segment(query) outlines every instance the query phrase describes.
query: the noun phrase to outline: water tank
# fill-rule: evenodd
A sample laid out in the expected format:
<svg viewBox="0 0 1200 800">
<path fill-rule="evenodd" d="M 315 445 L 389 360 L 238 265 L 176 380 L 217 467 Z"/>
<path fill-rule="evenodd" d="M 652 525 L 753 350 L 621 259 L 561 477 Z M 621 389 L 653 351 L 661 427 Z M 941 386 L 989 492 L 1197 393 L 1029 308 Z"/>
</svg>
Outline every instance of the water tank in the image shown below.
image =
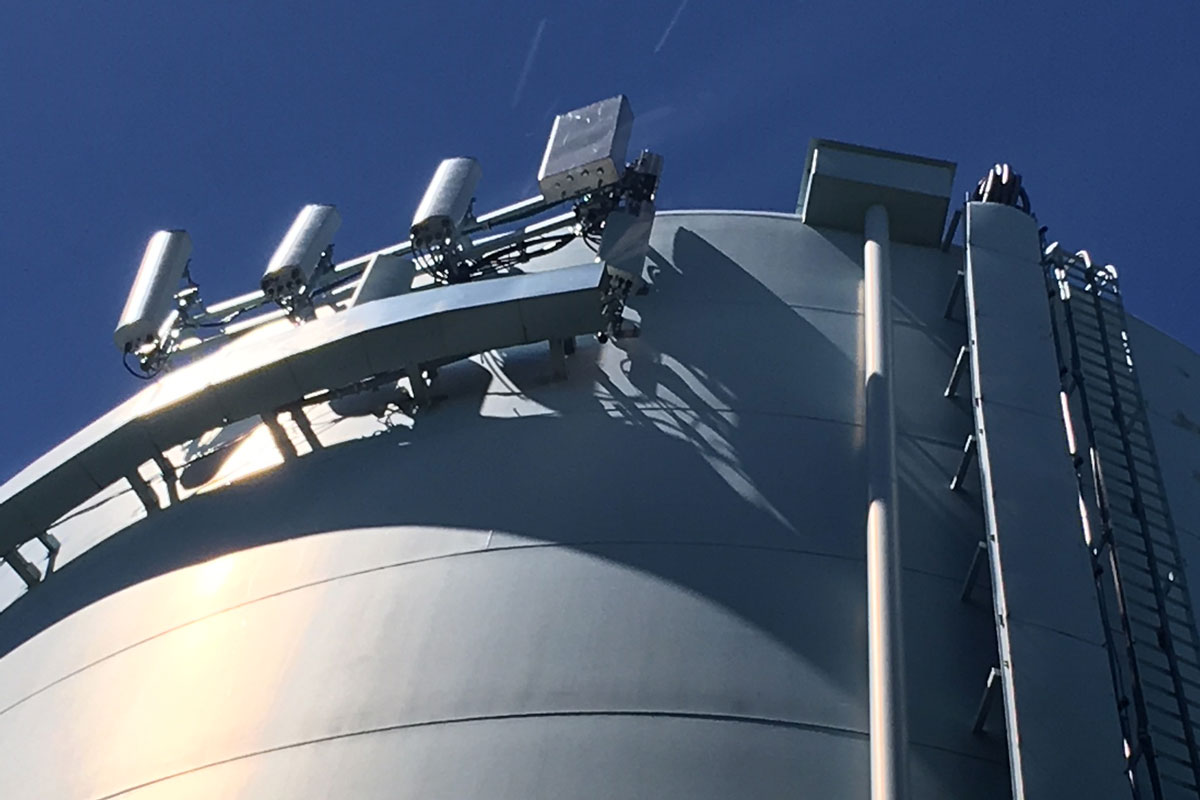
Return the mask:
<svg viewBox="0 0 1200 800">
<path fill-rule="evenodd" d="M 984 489 L 973 471 L 961 492 L 948 490 L 974 417 L 969 388 L 948 400 L 945 386 L 966 335 L 965 321 L 944 311 L 964 265 L 963 247 L 941 245 L 947 206 L 908 157 L 878 155 L 837 176 L 809 168 L 810 215 L 740 211 L 659 211 L 644 274 L 651 291 L 630 301 L 641 337 L 606 341 L 580 335 L 559 379 L 545 342 L 494 349 L 439 368 L 433 404 L 413 413 L 340 417 L 326 405 L 307 409 L 308 431 L 291 419 L 214 430 L 167 454 L 185 478 L 170 496 L 151 459 L 135 478 L 96 487 L 92 498 L 49 528 L 62 543 L 58 568 L 0 612 L 0 797 L 18 798 L 262 798 L 799 797 L 868 798 L 870 790 L 863 318 L 863 234 L 819 202 L 854 204 L 855 181 L 883 186 L 918 208 L 894 209 L 891 249 L 906 751 L 911 798 L 1009 798 L 1014 770 L 1002 699 L 973 731 L 999 652 L 987 567 L 964 592 L 964 581 L 986 537 Z M 1029 753 L 1023 776 L 1060 773 L 1067 785 L 1092 786 L 1068 755 L 1110 747 L 1103 786 L 1120 785 L 1119 731 L 1113 726 L 1088 741 L 1063 743 L 1070 772 Z M 0 490 L 7 531 L 32 519 L 37 463 Z M 108 430 L 94 430 L 61 446 L 82 448 L 63 468 L 91 481 Z M 580 241 L 542 260 L 539 270 L 590 263 L 594 255 Z M 216 381 L 175 405 L 232 403 Z M 135 488 L 139 476 L 163 508 L 147 511 Z M 1169 357 L 1200 366 L 1200 357 L 1178 348 Z M 32 538 L 18 550 L 34 562 L 40 545 Z M 1087 561 L 1078 526 L 1066 535 Z M 385 298 L 344 313 L 391 308 Z M 1091 644 L 1081 657 L 1107 664 Z M 1113 706 L 1095 715 L 1115 727 Z M 301 355 L 282 353 L 296 375 Z"/>
</svg>

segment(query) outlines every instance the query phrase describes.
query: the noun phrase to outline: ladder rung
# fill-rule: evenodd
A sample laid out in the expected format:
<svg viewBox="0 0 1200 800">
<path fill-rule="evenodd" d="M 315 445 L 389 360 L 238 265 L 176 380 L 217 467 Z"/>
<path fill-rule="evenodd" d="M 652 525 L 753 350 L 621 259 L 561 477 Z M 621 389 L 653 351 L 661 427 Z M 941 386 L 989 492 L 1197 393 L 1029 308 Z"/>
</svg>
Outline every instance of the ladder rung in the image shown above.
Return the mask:
<svg viewBox="0 0 1200 800">
<path fill-rule="evenodd" d="M 1080 358 L 1080 371 L 1083 376 L 1084 388 L 1091 404 L 1097 405 L 1096 412 L 1100 412 L 1110 406 L 1115 386 L 1118 398 L 1125 404 L 1139 407 L 1143 405 L 1140 393 L 1140 388 L 1133 376 L 1119 372 L 1113 373 L 1107 364 L 1082 354 Z"/>
<path fill-rule="evenodd" d="M 1170 775 L 1160 773 L 1161 779 L 1192 792 L 1197 791 L 1197 785 L 1194 783 L 1189 781 L 1176 778 Z"/>
<path fill-rule="evenodd" d="M 1190 767 L 1192 763 L 1190 759 L 1177 756 L 1167 751 L 1161 750 L 1156 750 L 1156 755 L 1163 758 L 1173 761 L 1184 766 Z"/>
<path fill-rule="evenodd" d="M 1186 738 L 1172 731 L 1156 725 L 1150 725 L 1152 739 L 1156 740 L 1160 737 L 1164 737 L 1184 746 L 1188 746 L 1188 742 Z"/>
<path fill-rule="evenodd" d="M 1174 622 L 1172 626 L 1172 644 L 1177 656 L 1183 658 L 1191 660 L 1196 660 L 1200 655 L 1200 649 L 1195 641 L 1188 634 L 1187 628 L 1190 627 L 1183 623 Z"/>
<path fill-rule="evenodd" d="M 1083 374 L 1085 389 L 1093 402 L 1102 403 L 1105 398 L 1111 398 L 1114 384 L 1121 395 L 1123 399 L 1140 400 L 1140 387 L 1133 375 L 1123 365 L 1114 371 L 1111 364 L 1100 354 L 1093 355 L 1089 349 L 1081 349 L 1071 355 L 1078 355 L 1080 370 Z"/>
<path fill-rule="evenodd" d="M 1166 716 L 1182 724 L 1183 718 L 1177 707 L 1174 709 L 1159 705 L 1149 699 L 1143 698 L 1143 701 L 1148 708 L 1158 714 Z"/>
<path fill-rule="evenodd" d="M 1143 649 L 1137 651 L 1139 663 L 1146 658 L 1147 655 L 1154 655 L 1166 662 L 1161 668 L 1166 670 L 1168 675 L 1173 674 L 1170 669 L 1170 664 L 1166 653 L 1156 648 L 1147 651 Z M 1195 672 L 1200 676 L 1200 667 L 1196 663 L 1177 654 L 1175 658 L 1176 667 L 1179 672 L 1180 677 L 1188 677 L 1181 671 L 1185 668 Z"/>
<path fill-rule="evenodd" d="M 1162 504 L 1166 499 L 1151 487 L 1148 487 L 1140 481 L 1136 487 L 1139 495 L 1152 501 Z M 1132 482 L 1118 476 L 1114 476 L 1111 471 L 1106 471 L 1104 477 L 1106 485 L 1110 482 L 1114 481 L 1132 490 L 1136 488 Z"/>
<path fill-rule="evenodd" d="M 1078 291 L 1072 295 L 1072 301 L 1080 300 L 1085 302 L 1072 302 L 1072 321 L 1078 321 L 1095 325 L 1105 324 L 1118 330 L 1122 329 L 1123 325 L 1115 315 L 1104 310 L 1095 308 L 1095 295 L 1085 287 L 1085 281 L 1081 278 L 1076 280 L 1068 276 L 1068 281 Z M 1087 294 L 1080 296 L 1078 292 L 1083 292 Z"/>
<path fill-rule="evenodd" d="M 1151 663 L 1145 663 L 1139 662 L 1139 667 L 1143 668 L 1147 668 L 1169 678 L 1172 674 L 1168 668 Z M 1200 691 L 1200 680 L 1193 679 L 1183 675 L 1179 676 L 1181 682 Z"/>
<path fill-rule="evenodd" d="M 1154 575 L 1147 564 L 1139 563 L 1137 559 L 1127 558 L 1118 561 L 1118 571 L 1123 580 L 1126 576 L 1124 574 L 1126 570 L 1132 570 L 1152 578 Z M 1168 578 L 1167 575 L 1163 574 L 1159 576 L 1162 581 L 1171 583 L 1172 588 L 1184 585 L 1183 576 L 1181 575 L 1173 579 Z M 1165 568 L 1167 572 L 1175 572 L 1169 568 Z M 1163 568 L 1160 563 L 1160 573 Z"/>
<path fill-rule="evenodd" d="M 1070 317 L 1072 325 L 1077 328 L 1085 326 L 1089 326 L 1094 330 L 1104 323 L 1099 319 L 1091 308 L 1086 308 L 1082 309 L 1077 306 L 1072 306 Z"/>
<path fill-rule="evenodd" d="M 1169 718 L 1177 723 L 1182 724 L 1182 718 L 1177 711 L 1173 711 L 1167 708 L 1159 706 L 1151 701 L 1145 699 L 1143 700 L 1150 714 L 1151 717 L 1157 716 Z"/>
<path fill-rule="evenodd" d="M 1127 444 L 1132 455 L 1132 460 L 1136 463 L 1140 463 L 1151 469 L 1156 469 L 1156 463 L 1152 460 L 1156 455 L 1147 445 L 1136 441 L 1131 441 L 1124 437 L 1118 432 L 1093 423 L 1092 428 L 1094 433 L 1102 436 L 1110 440 L 1106 447 L 1103 441 L 1096 442 L 1101 445 L 1101 452 L 1103 456 L 1106 449 L 1110 449 L 1114 453 L 1119 453 L 1124 458 L 1124 449 Z"/>
<path fill-rule="evenodd" d="M 1091 351 L 1103 356 L 1105 343 L 1108 342 L 1108 350 L 1114 355 L 1124 355 L 1124 345 L 1120 338 L 1120 330 L 1113 330 L 1111 326 L 1096 323 L 1094 319 L 1073 318 L 1076 345 L 1082 348 L 1086 345 L 1091 345 Z"/>
<path fill-rule="evenodd" d="M 1113 453 L 1105 450 L 1100 456 L 1102 469 L 1105 479 L 1114 478 L 1129 482 L 1136 476 L 1140 487 L 1151 491 L 1157 495 L 1162 495 L 1162 489 L 1157 476 L 1149 467 L 1135 463 L 1133 471 L 1123 452 Z"/>
<path fill-rule="evenodd" d="M 1154 514 L 1165 519 L 1169 516 L 1169 507 L 1165 499 L 1153 492 L 1140 487 L 1135 488 L 1131 483 L 1118 478 L 1112 478 L 1106 475 L 1105 484 L 1110 499 L 1118 496 L 1129 501 L 1137 497 L 1141 508 L 1148 514 Z M 1116 495 L 1112 490 L 1114 483 L 1121 495 Z M 1131 512 L 1134 507 L 1130 506 Z"/>
<path fill-rule="evenodd" d="M 1109 355 L 1105 353 L 1102 342 L 1097 338 L 1090 341 L 1077 336 L 1075 344 L 1081 354 L 1085 353 L 1101 360 L 1097 363 L 1107 366 Z M 1110 349 L 1111 355 L 1116 355 L 1116 350 Z M 1098 346 L 1091 346 L 1092 342 Z"/>
<path fill-rule="evenodd" d="M 1092 290 L 1085 290 L 1086 294 L 1078 298 L 1082 302 L 1085 298 L 1093 310 L 1120 321 L 1125 317 L 1119 294 L 1109 284 L 1099 292 Z M 1085 274 L 1081 268 L 1079 275 L 1086 280 Z"/>
<path fill-rule="evenodd" d="M 1154 548 L 1153 554 L 1147 551 L 1145 538 L 1135 531 L 1132 536 L 1126 536 L 1125 531 L 1114 528 L 1114 549 L 1117 554 L 1118 571 L 1125 564 L 1138 562 L 1135 557 L 1140 557 L 1144 565 L 1144 571 L 1152 573 L 1150 560 L 1153 555 L 1154 568 L 1162 575 L 1162 569 L 1174 573 L 1179 570 L 1177 563 L 1172 560 L 1174 553 L 1172 549 L 1161 542 L 1151 541 Z M 1119 572 L 1120 576 L 1129 579 L 1134 579 L 1130 576 L 1125 576 Z"/>
<path fill-rule="evenodd" d="M 1155 621 L 1154 625 L 1157 625 L 1157 615 L 1159 610 L 1158 606 L 1144 603 L 1136 599 L 1125 596 L 1126 604 L 1138 607 L 1150 613 Z M 1169 621 L 1174 621 L 1183 626 L 1189 626 L 1189 622 L 1185 619 L 1181 619 L 1173 616 L 1165 609 L 1163 610 Z"/>
<path fill-rule="evenodd" d="M 1160 627 L 1160 620 L 1153 611 L 1149 611 L 1149 616 L 1128 615 L 1131 624 L 1131 628 L 1135 633 L 1136 639 L 1136 629 L 1143 629 L 1152 633 L 1157 637 L 1157 633 Z M 1179 632 L 1171 628 L 1172 643 L 1176 645 L 1181 644 L 1189 647 L 1188 640 L 1177 641 L 1176 634 L 1186 634 L 1186 630 L 1189 626 L 1187 622 L 1176 618 L 1168 617 L 1168 626 L 1172 623 L 1185 629 Z M 1175 647 L 1177 658 L 1182 656 Z"/>
<path fill-rule="evenodd" d="M 1154 452 L 1147 437 L 1140 435 L 1129 436 L 1128 432 L 1123 433 L 1115 424 L 1115 420 L 1105 417 L 1098 417 L 1093 413 L 1091 429 L 1094 433 L 1102 434 L 1114 440 L 1117 452 L 1122 452 L 1127 443 L 1131 449 L 1141 450 L 1152 457 Z M 1147 460 L 1147 466 L 1153 466 L 1155 462 Z"/>
<path fill-rule="evenodd" d="M 1078 357 L 1081 370 L 1084 374 L 1086 388 L 1090 389 L 1089 397 L 1102 397 L 1110 392 L 1109 377 L 1112 372 L 1111 365 L 1102 354 L 1077 344 L 1075 351 L 1071 354 Z M 1090 392 L 1096 392 L 1095 396 Z"/>
<path fill-rule="evenodd" d="M 1133 638 L 1135 652 L 1139 664 L 1148 663 L 1153 664 L 1153 657 L 1157 657 L 1162 663 L 1157 665 L 1169 675 L 1173 674 L 1170 665 L 1171 661 L 1168 657 L 1166 651 L 1160 647 L 1160 641 L 1157 635 L 1157 629 L 1150 626 L 1143 626 L 1146 630 L 1145 636 L 1141 636 L 1135 631 L 1131 631 Z M 1174 660 L 1181 679 L 1185 676 L 1183 670 L 1186 668 L 1195 669 L 1192 662 L 1185 656 L 1175 651 Z M 1173 693 L 1174 689 L 1173 685 L 1162 690 L 1169 694 Z M 1200 722 L 1200 713 L 1196 713 L 1196 717 Z"/>
<path fill-rule="evenodd" d="M 1140 552 L 1147 554 L 1147 537 L 1149 537 L 1149 545 L 1154 547 L 1153 554 L 1157 560 L 1161 558 L 1174 558 L 1177 550 L 1172 533 L 1163 522 L 1147 515 L 1145 523 L 1130 510 L 1123 509 L 1110 505 L 1108 509 L 1110 524 L 1113 534 L 1115 546 L 1119 548 L 1133 546 Z M 1172 562 L 1170 568 L 1176 568 L 1176 563 Z"/>
<path fill-rule="evenodd" d="M 1142 520 L 1135 515 L 1129 503 L 1130 498 L 1122 494 L 1115 495 L 1109 494 L 1108 509 L 1111 518 L 1116 517 L 1121 517 L 1120 524 L 1129 529 L 1140 532 L 1142 528 Z M 1174 542 L 1174 529 L 1165 518 L 1161 520 L 1147 517 L 1145 522 L 1147 528 L 1155 532 L 1165 534 L 1167 538 L 1155 541 L 1167 546 L 1174 550 L 1176 546 Z M 1114 503 L 1114 499 L 1119 502 Z"/>
<path fill-rule="evenodd" d="M 1117 556 L 1117 575 L 1123 584 L 1132 584 L 1138 586 L 1152 586 L 1152 580 L 1147 580 L 1140 575 L 1128 574 L 1124 571 L 1125 567 L 1131 564 L 1141 568 L 1143 574 L 1153 575 L 1151 568 L 1149 555 L 1146 553 L 1144 540 L 1138 541 L 1123 541 L 1118 537 L 1114 549 Z M 1160 573 L 1164 569 L 1174 573 L 1174 568 L 1166 557 L 1160 558 L 1156 551 L 1154 566 Z"/>
<path fill-rule="evenodd" d="M 1157 764 L 1159 776 L 1164 784 L 1164 789 L 1170 790 L 1172 785 L 1184 789 L 1190 797 L 1195 797 L 1195 779 L 1193 767 L 1190 762 L 1159 761 Z M 1165 798 L 1172 798 L 1178 795 L 1173 791 L 1167 791 L 1161 796 Z"/>
<path fill-rule="evenodd" d="M 1167 510 L 1154 505 L 1148 505 L 1144 502 L 1138 503 L 1137 507 L 1142 511 L 1140 516 L 1133 505 L 1134 498 L 1130 494 L 1123 491 L 1113 491 L 1106 485 L 1108 504 L 1108 510 L 1112 513 L 1120 514 L 1136 522 L 1140 527 L 1142 517 L 1146 517 L 1146 522 L 1160 530 L 1170 533 L 1174 527 L 1169 527 L 1170 521 Z"/>
<path fill-rule="evenodd" d="M 1178 714 L 1179 708 L 1173 682 L 1155 684 L 1148 678 L 1144 678 L 1141 685 L 1143 700 L 1159 703 L 1163 708 Z"/>
<path fill-rule="evenodd" d="M 1117 348 L 1112 341 L 1112 333 L 1094 318 L 1090 319 L 1073 314 L 1068 326 L 1067 339 L 1077 347 L 1081 347 L 1085 345 L 1092 345 L 1098 352 L 1103 353 L 1103 347 L 1106 339 L 1110 341 L 1110 349 L 1116 350 Z M 1074 339 L 1070 338 L 1072 328 L 1074 332 Z M 1119 341 L 1119 332 L 1117 336 Z"/>
</svg>

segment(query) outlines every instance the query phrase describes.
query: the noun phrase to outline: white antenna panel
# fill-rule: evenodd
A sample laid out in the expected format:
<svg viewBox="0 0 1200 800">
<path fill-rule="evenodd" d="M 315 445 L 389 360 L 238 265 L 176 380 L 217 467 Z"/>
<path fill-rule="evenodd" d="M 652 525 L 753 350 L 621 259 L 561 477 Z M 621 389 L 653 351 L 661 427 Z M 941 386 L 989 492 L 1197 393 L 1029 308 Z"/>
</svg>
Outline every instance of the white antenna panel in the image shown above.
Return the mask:
<svg viewBox="0 0 1200 800">
<path fill-rule="evenodd" d="M 119 350 L 127 352 L 156 341 L 161 327 L 176 305 L 175 297 L 191 255 L 192 247 L 190 236 L 183 230 L 162 230 L 155 233 L 149 241 L 126 303 L 114 333 L 114 342 Z"/>
</svg>

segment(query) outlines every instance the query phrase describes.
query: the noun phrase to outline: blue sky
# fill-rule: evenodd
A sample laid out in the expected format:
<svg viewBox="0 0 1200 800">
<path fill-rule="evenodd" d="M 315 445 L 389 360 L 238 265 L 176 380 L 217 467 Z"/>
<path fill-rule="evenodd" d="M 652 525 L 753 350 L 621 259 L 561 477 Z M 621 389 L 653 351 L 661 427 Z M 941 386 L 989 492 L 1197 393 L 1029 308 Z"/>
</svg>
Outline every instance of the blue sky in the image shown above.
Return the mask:
<svg viewBox="0 0 1200 800">
<path fill-rule="evenodd" d="M 1119 265 L 1131 310 L 1195 348 L 1200 348 L 1199 192 L 1200 60 L 1193 47 L 1200 30 L 1200 3 L 982 3 L 719 2 L 333 3 L 56 3 L 7 3 L 0 35 L 0 236 L 6 277 L 0 311 L 6 381 L 0 388 L 0 416 L 8 422 L 0 449 L 0 477 L 9 475 L 140 387 L 122 368 L 110 336 L 149 234 L 158 228 L 185 227 L 194 238 L 193 274 L 210 302 L 255 288 L 265 262 L 301 204 L 335 202 L 345 220 L 336 241 L 339 259 L 401 240 L 429 175 L 442 157 L 473 154 L 484 166 L 478 208 L 494 208 L 529 195 L 553 114 L 623 91 L 638 117 L 634 146 L 652 146 L 666 156 L 660 206 L 793 210 L 808 139 L 820 136 L 958 161 L 960 194 L 996 160 L 1007 160 L 1023 173 L 1036 212 L 1055 238 Z"/>
</svg>

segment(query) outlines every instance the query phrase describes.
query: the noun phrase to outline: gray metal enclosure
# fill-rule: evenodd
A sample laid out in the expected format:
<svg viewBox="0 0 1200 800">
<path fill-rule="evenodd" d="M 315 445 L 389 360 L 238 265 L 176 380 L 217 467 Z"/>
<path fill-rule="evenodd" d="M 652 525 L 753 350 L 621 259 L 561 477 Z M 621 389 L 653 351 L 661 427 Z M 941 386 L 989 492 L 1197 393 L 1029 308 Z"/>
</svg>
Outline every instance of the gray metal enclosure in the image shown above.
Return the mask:
<svg viewBox="0 0 1200 800">
<path fill-rule="evenodd" d="M 631 301 L 642 336 L 603 343 L 583 336 L 558 380 L 544 343 L 501 348 L 441 368 L 436 405 L 392 424 L 320 411 L 312 416 L 320 447 L 145 514 L 122 485 L 103 493 L 82 513 L 57 525 L 68 562 L 0 613 L 0 798 L 27 798 L 730 798 L 868 798 L 869 776 L 861 232 L 814 226 L 789 213 L 660 211 L 645 271 L 652 291 Z M 1003 440 L 1030 457 L 1018 490 L 998 476 L 995 500 L 1012 634 L 1010 689 L 973 732 L 990 669 L 998 665 L 996 588 L 985 566 L 964 593 L 964 579 L 986 536 L 984 490 L 974 469 L 959 492 L 947 487 L 977 416 L 967 378 L 954 398 L 943 393 L 968 327 L 962 313 L 943 314 L 964 263 L 964 249 L 895 240 L 891 249 L 907 753 L 911 798 L 1013 797 L 1015 769 L 1027 797 L 1128 797 L 1120 737 L 1078 515 L 1041 513 L 1074 509 L 1075 495 L 1039 491 L 1069 474 L 1051 351 L 1013 369 L 1022 338 L 1048 324 L 1044 288 L 1032 302 L 1004 302 L 994 329 L 980 313 L 980 364 L 1036 373 L 987 396 L 991 437 L 1013 416 Z M 1133 339 L 1186 552 L 1200 548 L 1198 356 L 1139 323 Z M 591 262 L 592 253 L 575 244 L 546 259 L 545 269 Z M 968 236 L 987 237 L 985 209 L 968 213 Z M 1025 750 L 1014 767 L 1011 722 L 1016 718 Z M 1028 391 L 1026 410 L 1006 401 L 1007 390 Z M 974 251 L 980 291 L 985 258 Z"/>
</svg>

